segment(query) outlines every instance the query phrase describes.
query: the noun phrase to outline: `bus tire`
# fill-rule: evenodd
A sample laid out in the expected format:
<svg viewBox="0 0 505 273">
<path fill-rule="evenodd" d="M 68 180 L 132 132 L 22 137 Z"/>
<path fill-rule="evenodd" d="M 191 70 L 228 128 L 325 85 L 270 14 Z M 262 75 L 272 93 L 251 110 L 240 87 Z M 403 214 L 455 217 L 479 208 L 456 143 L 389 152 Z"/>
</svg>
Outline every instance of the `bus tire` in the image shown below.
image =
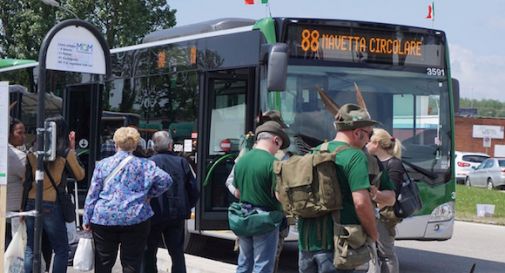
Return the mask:
<svg viewBox="0 0 505 273">
<path fill-rule="evenodd" d="M 185 236 L 184 239 L 184 249 L 186 253 L 191 254 L 196 254 L 201 253 L 204 249 L 206 245 L 208 237 L 197 233 L 191 232 L 188 229 L 188 225 L 186 220 Z"/>
</svg>

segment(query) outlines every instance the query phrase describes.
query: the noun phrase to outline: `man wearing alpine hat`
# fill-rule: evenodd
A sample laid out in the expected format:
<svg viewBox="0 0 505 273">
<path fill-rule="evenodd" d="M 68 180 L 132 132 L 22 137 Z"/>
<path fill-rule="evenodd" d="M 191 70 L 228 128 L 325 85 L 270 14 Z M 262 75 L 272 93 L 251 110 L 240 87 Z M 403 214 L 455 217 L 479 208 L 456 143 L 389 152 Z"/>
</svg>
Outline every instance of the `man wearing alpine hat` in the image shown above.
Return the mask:
<svg viewBox="0 0 505 273">
<path fill-rule="evenodd" d="M 255 129 L 256 143 L 253 149 L 246 153 L 241 158 L 236 164 L 234 170 L 234 179 L 233 183 L 240 193 L 240 202 L 248 204 L 269 211 L 282 211 L 282 207 L 276 198 L 274 193 L 275 185 L 275 176 L 273 170 L 273 163 L 276 159 L 274 156 L 278 150 L 287 148 L 290 144 L 289 138 L 278 122 L 272 121 L 267 121 Z M 278 227 L 273 230 L 268 232 L 251 236 L 239 236 L 239 255 L 238 260 L 237 273 L 247 272 L 270 273 L 274 271 L 275 257 L 279 235 L 279 229 Z"/>
<path fill-rule="evenodd" d="M 354 268 L 345 265 L 334 267 L 334 221 L 332 217 L 336 217 L 335 223 L 343 225 L 361 225 L 371 241 L 376 241 L 378 237 L 374 212 L 369 193 L 370 183 L 368 175 L 368 164 L 367 157 L 361 149 L 368 143 L 373 131 L 372 127 L 378 122 L 371 119 L 367 111 L 356 104 L 345 104 L 340 108 L 335 116 L 334 125 L 337 131 L 334 139 L 328 143 L 329 153 L 344 145 L 348 147 L 336 154 L 337 175 L 341 191 L 343 208 L 337 216 L 330 214 L 314 218 L 300 218 L 298 223 L 299 243 L 299 272 L 306 273 L 321 272 L 353 272 Z"/>
</svg>

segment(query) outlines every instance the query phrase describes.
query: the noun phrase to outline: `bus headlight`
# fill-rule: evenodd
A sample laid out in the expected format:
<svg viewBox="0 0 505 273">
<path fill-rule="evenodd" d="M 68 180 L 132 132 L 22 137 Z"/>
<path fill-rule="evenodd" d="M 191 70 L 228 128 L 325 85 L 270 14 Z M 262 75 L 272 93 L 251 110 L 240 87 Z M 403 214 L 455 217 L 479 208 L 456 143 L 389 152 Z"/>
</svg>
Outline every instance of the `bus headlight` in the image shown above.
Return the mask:
<svg viewBox="0 0 505 273">
<path fill-rule="evenodd" d="M 454 202 L 451 201 L 443 204 L 435 208 L 432 212 L 430 217 L 429 222 L 432 222 L 445 221 L 453 219 L 454 215 Z"/>
</svg>

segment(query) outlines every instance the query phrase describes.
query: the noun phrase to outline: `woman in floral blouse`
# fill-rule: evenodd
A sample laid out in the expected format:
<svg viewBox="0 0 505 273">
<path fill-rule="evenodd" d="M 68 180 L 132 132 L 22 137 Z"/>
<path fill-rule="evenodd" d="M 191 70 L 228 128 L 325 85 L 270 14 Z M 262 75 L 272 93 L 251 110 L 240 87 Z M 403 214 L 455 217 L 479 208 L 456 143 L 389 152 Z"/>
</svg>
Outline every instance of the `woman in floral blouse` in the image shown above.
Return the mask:
<svg viewBox="0 0 505 273">
<path fill-rule="evenodd" d="M 83 219 L 83 228 L 87 231 L 92 231 L 95 245 L 95 273 L 110 273 L 116 261 L 118 248 L 120 247 L 120 257 L 124 272 L 140 272 L 141 260 L 150 228 L 149 218 L 154 214 L 149 203 L 150 198 L 160 195 L 172 184 L 171 176 L 157 167 L 154 162 L 148 160 L 135 157 L 131 154 L 135 149 L 140 138 L 138 131 L 130 127 L 122 127 L 116 131 L 113 138 L 117 151 L 115 155 L 104 159 L 96 165 L 91 184 L 85 203 Z"/>
</svg>

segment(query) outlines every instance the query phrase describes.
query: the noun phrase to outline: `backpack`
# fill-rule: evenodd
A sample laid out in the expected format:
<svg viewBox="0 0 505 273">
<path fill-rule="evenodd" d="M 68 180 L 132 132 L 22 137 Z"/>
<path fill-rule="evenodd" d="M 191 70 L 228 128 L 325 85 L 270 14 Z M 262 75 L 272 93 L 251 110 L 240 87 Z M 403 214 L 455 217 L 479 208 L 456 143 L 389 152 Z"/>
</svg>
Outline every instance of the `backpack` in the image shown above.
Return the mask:
<svg viewBox="0 0 505 273">
<path fill-rule="evenodd" d="M 323 143 L 319 150 L 315 150 L 302 156 L 295 155 L 284 161 L 275 161 L 273 166 L 276 177 L 276 190 L 278 194 L 278 198 L 288 216 L 296 216 L 304 218 L 318 217 L 332 211 L 342 209 L 342 203 L 341 193 L 337 176 L 337 171 L 335 161 L 335 156 L 340 152 L 349 148 L 347 144 L 339 147 L 333 152 L 329 152 L 328 147 L 328 143 Z"/>
</svg>

